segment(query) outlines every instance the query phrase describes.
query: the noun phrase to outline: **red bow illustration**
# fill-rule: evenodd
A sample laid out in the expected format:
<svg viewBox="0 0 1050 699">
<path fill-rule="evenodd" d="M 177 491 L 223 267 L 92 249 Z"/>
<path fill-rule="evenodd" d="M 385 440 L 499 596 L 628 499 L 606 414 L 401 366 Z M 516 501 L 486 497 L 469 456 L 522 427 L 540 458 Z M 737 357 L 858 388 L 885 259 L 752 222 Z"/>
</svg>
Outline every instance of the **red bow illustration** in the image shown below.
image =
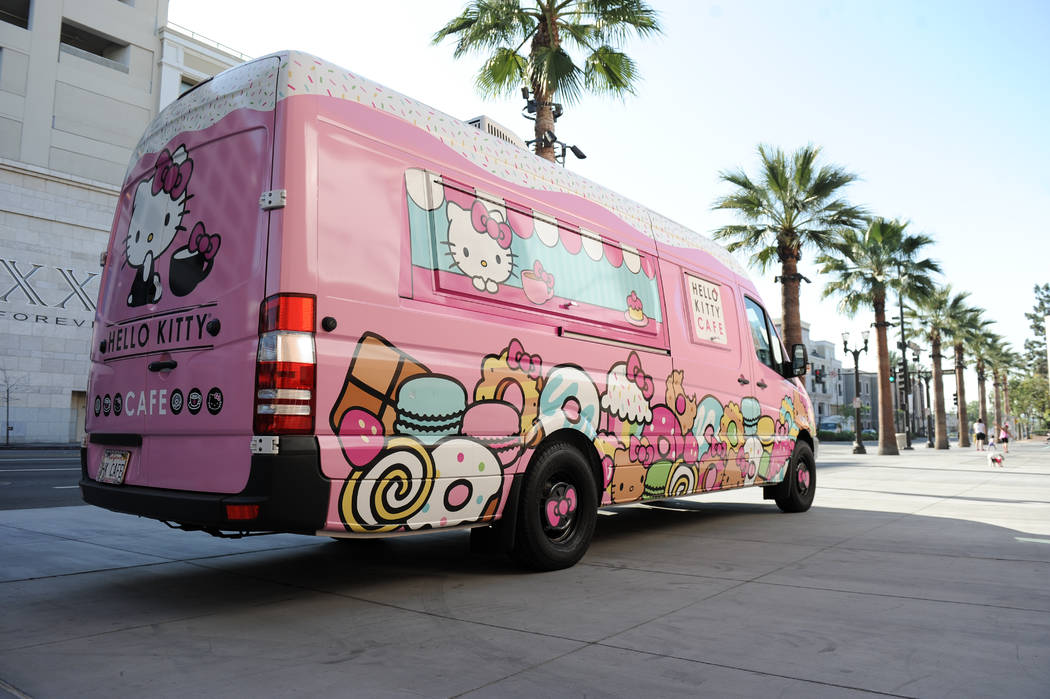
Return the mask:
<svg viewBox="0 0 1050 699">
<path fill-rule="evenodd" d="M 655 448 L 646 441 L 639 440 L 636 436 L 631 436 L 629 443 L 629 457 L 632 462 L 641 464 L 647 466 L 651 465 L 655 460 L 656 454 Z"/>
<path fill-rule="evenodd" d="M 631 352 L 626 365 L 626 376 L 628 380 L 636 384 L 641 390 L 643 395 L 647 401 L 651 399 L 654 393 L 654 385 L 652 380 L 642 369 L 640 359 L 635 352 Z"/>
<path fill-rule="evenodd" d="M 175 163 L 172 158 L 172 154 L 165 148 L 157 158 L 151 189 L 153 196 L 162 191 L 167 192 L 174 199 L 178 199 L 185 191 L 193 169 L 193 161 L 187 158 L 180 165 Z"/>
<path fill-rule="evenodd" d="M 486 233 L 497 242 L 501 248 L 508 249 L 512 243 L 513 230 L 508 224 L 493 218 L 483 203 L 479 200 L 475 200 L 471 210 L 471 222 L 476 231 Z"/>
<path fill-rule="evenodd" d="M 208 235 L 202 222 L 198 222 L 194 226 L 190 235 L 187 247 L 190 252 L 199 252 L 205 259 L 210 260 L 214 258 L 217 253 L 221 243 L 221 239 L 218 234 Z"/>
<path fill-rule="evenodd" d="M 529 377 L 535 379 L 539 378 L 542 372 L 542 361 L 539 355 L 531 355 L 525 352 L 523 346 L 516 338 L 511 340 L 508 349 L 507 364 L 510 369 L 519 369 L 526 373 Z"/>
</svg>

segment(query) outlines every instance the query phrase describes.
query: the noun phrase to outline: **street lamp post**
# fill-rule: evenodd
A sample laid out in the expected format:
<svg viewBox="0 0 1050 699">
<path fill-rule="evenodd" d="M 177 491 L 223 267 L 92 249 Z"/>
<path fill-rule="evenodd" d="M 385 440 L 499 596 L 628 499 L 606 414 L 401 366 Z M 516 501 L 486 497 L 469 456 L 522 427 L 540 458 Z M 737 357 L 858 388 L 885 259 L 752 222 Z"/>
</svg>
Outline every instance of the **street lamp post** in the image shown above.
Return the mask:
<svg viewBox="0 0 1050 699">
<path fill-rule="evenodd" d="M 908 347 L 905 335 L 905 322 L 903 296 L 902 292 L 898 290 L 898 296 L 900 312 L 900 341 L 902 374 L 903 382 L 902 386 L 903 392 L 903 397 L 902 406 L 904 415 L 905 449 L 912 449 L 910 437 L 909 412 L 908 402 L 909 396 L 909 376 L 907 358 L 907 351 Z M 897 262 L 898 279 L 901 277 L 901 272 L 900 261 Z"/>
<path fill-rule="evenodd" d="M 867 452 L 861 440 L 860 403 L 859 354 L 868 350 L 869 331 L 862 331 L 863 344 L 863 348 L 850 349 L 849 344 L 850 332 L 842 332 L 844 353 L 848 354 L 852 354 L 854 361 L 854 383 L 855 387 L 854 402 L 854 429 L 855 439 L 853 449 L 853 454 L 863 454 Z"/>
<path fill-rule="evenodd" d="M 932 372 L 928 369 L 922 369 L 917 372 L 919 377 L 923 382 L 925 387 L 926 403 L 926 416 L 927 448 L 934 448 L 933 435 L 932 412 L 930 409 L 930 381 L 932 377 Z"/>
</svg>

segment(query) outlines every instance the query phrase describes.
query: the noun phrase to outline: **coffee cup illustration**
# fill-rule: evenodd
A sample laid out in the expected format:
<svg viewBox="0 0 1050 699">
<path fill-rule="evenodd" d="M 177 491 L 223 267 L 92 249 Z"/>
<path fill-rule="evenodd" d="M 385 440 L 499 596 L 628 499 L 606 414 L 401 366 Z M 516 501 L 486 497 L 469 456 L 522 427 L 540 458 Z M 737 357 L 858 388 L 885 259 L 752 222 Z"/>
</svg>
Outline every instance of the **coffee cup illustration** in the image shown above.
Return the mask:
<svg viewBox="0 0 1050 699">
<path fill-rule="evenodd" d="M 222 242 L 220 236 L 207 234 L 203 223 L 199 222 L 194 226 L 187 245 L 175 251 L 171 258 L 169 270 L 169 284 L 173 294 L 180 297 L 188 295 L 208 276 L 214 264 L 214 259 Z"/>
<path fill-rule="evenodd" d="M 552 275 L 545 271 L 540 261 L 536 260 L 532 269 L 523 270 L 521 274 L 521 283 L 523 291 L 528 299 L 536 305 L 541 305 L 553 296 L 554 279 Z"/>
</svg>

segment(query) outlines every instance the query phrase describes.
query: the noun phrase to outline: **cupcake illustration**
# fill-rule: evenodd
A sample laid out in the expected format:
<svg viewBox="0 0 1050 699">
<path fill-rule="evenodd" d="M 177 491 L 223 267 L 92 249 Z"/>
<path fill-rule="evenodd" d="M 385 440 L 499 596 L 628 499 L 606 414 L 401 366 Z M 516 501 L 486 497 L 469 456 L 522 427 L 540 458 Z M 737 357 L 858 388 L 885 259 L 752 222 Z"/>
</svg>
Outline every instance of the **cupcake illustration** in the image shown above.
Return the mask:
<svg viewBox="0 0 1050 699">
<path fill-rule="evenodd" d="M 645 314 L 643 308 L 643 302 L 633 289 L 627 298 L 627 309 L 625 313 L 625 317 L 628 322 L 636 326 L 642 327 L 648 324 L 648 319 Z"/>
<path fill-rule="evenodd" d="M 652 411 L 649 403 L 655 393 L 652 378 L 644 373 L 637 353 L 631 352 L 627 362 L 614 364 L 607 375 L 606 391 L 601 397 L 601 406 L 607 417 L 608 432 L 618 435 L 626 442 L 630 435 L 638 433 L 642 426 L 652 421 Z"/>
<path fill-rule="evenodd" d="M 522 289 L 529 301 L 537 305 L 542 305 L 553 296 L 554 276 L 545 271 L 541 262 L 536 260 L 532 268 L 523 270 L 521 274 L 521 281 Z"/>
</svg>

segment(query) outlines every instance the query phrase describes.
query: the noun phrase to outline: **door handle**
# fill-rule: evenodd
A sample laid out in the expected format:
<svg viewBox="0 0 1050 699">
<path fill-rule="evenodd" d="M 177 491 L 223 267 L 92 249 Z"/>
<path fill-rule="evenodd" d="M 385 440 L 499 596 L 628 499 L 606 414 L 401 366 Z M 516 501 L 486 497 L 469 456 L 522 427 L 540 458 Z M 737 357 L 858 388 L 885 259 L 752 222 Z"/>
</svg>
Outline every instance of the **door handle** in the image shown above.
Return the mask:
<svg viewBox="0 0 1050 699">
<path fill-rule="evenodd" d="M 177 361 L 173 360 L 163 360 L 159 361 L 149 362 L 148 367 L 149 371 L 154 372 L 159 372 L 173 369 L 177 367 Z"/>
<path fill-rule="evenodd" d="M 768 387 L 768 386 L 765 382 L 760 379 L 757 383 L 756 385 L 761 388 L 764 389 Z"/>
<path fill-rule="evenodd" d="M 739 376 L 737 380 L 740 385 L 746 385 L 750 383 L 750 381 L 743 376 Z"/>
</svg>

